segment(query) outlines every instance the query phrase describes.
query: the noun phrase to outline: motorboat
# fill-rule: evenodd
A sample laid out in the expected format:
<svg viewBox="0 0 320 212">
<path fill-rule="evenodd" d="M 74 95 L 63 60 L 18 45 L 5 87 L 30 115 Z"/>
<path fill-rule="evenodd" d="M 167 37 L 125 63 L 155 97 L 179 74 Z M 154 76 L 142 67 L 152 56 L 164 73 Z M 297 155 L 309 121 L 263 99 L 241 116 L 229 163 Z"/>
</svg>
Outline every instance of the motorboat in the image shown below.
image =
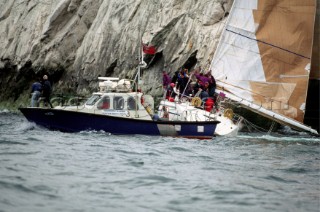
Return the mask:
<svg viewBox="0 0 320 212">
<path fill-rule="evenodd" d="M 53 108 L 41 107 L 20 107 L 19 109 L 29 121 L 46 128 L 66 132 L 77 132 L 90 130 L 95 131 L 104 131 L 116 135 L 132 135 L 137 134 L 155 136 L 166 136 L 205 139 L 211 139 L 214 135 L 215 130 L 220 121 L 212 119 L 201 121 L 188 119 L 184 120 L 171 120 L 167 118 L 163 118 L 154 113 L 154 100 L 152 96 L 144 94 L 137 89 L 133 90 L 134 84 L 132 80 L 107 77 L 99 77 L 99 91 L 92 93 L 91 97 L 82 105 L 68 106 L 60 105 Z"/>
</svg>

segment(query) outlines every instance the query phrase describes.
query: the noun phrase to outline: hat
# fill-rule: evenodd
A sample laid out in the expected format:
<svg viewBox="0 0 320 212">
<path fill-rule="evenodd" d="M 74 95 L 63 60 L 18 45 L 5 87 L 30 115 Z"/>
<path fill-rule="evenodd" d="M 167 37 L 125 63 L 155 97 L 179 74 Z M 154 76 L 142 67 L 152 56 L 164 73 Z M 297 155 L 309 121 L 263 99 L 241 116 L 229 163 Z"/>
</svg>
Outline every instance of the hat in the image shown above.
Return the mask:
<svg viewBox="0 0 320 212">
<path fill-rule="evenodd" d="M 44 80 L 47 80 L 48 78 L 47 74 L 46 76 L 45 74 L 43 77 Z"/>
</svg>

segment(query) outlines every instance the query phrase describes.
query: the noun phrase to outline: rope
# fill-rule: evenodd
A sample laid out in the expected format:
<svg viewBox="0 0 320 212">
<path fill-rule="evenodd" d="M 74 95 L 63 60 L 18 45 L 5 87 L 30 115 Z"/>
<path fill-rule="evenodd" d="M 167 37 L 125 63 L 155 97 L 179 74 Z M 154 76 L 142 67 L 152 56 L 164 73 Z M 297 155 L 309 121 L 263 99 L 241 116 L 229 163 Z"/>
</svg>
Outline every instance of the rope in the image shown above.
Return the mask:
<svg viewBox="0 0 320 212">
<path fill-rule="evenodd" d="M 273 121 L 268 132 L 268 135 L 271 133 L 276 123 Z"/>
<path fill-rule="evenodd" d="M 224 111 L 224 116 L 232 120 L 233 116 L 233 114 L 234 114 L 232 109 L 229 108 Z"/>
<path fill-rule="evenodd" d="M 263 128 L 256 125 L 244 118 L 243 119 L 244 123 L 249 126 L 256 130 L 256 131 L 261 132 L 265 132 L 263 133 L 267 132 L 267 130 Z M 249 127 L 248 129 L 250 129 Z"/>
<path fill-rule="evenodd" d="M 245 35 L 243 35 L 234 31 L 227 29 L 226 30 L 226 31 L 239 35 L 248 39 L 256 41 L 279 49 L 295 55 L 302 57 L 302 58 L 311 59 L 311 58 L 305 56 L 283 48 L 261 40 L 255 39 Z"/>
<path fill-rule="evenodd" d="M 201 106 L 202 100 L 198 97 L 193 97 L 191 103 L 192 106 L 199 107 Z"/>
</svg>

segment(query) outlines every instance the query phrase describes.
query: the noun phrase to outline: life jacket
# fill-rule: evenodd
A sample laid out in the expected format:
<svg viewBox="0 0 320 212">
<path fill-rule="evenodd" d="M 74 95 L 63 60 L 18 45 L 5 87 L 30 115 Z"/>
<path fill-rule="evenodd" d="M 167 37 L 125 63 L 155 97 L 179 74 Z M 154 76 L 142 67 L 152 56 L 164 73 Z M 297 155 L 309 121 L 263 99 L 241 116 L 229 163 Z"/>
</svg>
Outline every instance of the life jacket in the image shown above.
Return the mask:
<svg viewBox="0 0 320 212">
<path fill-rule="evenodd" d="M 214 105 L 214 100 L 211 98 L 207 98 L 207 99 L 205 103 L 204 109 L 209 112 L 211 111 Z"/>
</svg>

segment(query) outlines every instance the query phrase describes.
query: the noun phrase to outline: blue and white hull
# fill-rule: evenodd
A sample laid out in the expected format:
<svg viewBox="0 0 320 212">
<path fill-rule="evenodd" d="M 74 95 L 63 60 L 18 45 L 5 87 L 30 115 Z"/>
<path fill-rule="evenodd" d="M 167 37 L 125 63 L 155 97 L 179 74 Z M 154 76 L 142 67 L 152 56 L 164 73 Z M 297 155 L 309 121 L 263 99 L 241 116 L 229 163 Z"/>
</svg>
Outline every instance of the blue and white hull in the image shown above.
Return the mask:
<svg viewBox="0 0 320 212">
<path fill-rule="evenodd" d="M 19 108 L 19 109 L 29 121 L 52 130 L 57 130 L 65 132 L 77 132 L 89 130 L 103 131 L 117 135 L 129 135 L 136 134 L 158 136 L 167 136 L 180 137 L 204 139 L 211 139 L 214 135 L 216 127 L 219 121 L 159 121 L 147 120 L 113 116 L 66 110 L 59 109 L 35 108 L 28 107 L 26 108 Z"/>
</svg>

